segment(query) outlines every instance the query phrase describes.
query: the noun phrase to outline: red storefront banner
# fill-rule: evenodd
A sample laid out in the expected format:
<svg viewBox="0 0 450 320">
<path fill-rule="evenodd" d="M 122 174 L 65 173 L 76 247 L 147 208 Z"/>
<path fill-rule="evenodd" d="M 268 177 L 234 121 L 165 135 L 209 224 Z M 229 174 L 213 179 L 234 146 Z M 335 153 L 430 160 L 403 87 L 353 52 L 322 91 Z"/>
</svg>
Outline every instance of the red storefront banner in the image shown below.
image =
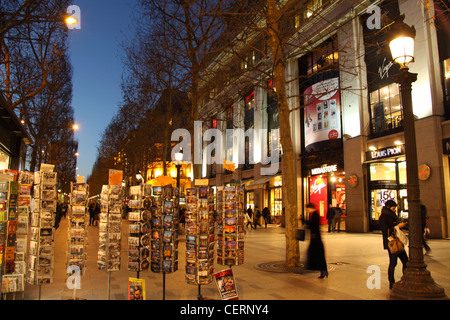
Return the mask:
<svg viewBox="0 0 450 320">
<path fill-rule="evenodd" d="M 314 204 L 315 207 L 319 214 L 320 218 L 320 224 L 329 224 L 326 218 L 328 207 L 327 184 L 327 176 L 318 176 L 314 176 L 310 177 L 310 203 Z"/>
</svg>

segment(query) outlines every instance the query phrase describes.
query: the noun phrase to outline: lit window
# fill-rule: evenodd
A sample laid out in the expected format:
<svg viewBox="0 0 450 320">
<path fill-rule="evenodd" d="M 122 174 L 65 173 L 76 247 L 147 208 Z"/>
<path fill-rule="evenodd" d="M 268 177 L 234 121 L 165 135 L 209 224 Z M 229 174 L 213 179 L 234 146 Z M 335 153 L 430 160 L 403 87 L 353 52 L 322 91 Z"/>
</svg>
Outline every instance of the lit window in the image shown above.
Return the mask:
<svg viewBox="0 0 450 320">
<path fill-rule="evenodd" d="M 372 120 L 372 133 L 381 132 L 403 126 L 403 114 L 398 85 L 395 83 L 391 84 L 381 88 L 370 93 L 370 104 Z"/>
<path fill-rule="evenodd" d="M 304 13 L 304 19 L 306 20 L 313 16 L 321 8 L 322 4 L 322 0 L 311 0 L 307 2 L 306 5 Z"/>
</svg>

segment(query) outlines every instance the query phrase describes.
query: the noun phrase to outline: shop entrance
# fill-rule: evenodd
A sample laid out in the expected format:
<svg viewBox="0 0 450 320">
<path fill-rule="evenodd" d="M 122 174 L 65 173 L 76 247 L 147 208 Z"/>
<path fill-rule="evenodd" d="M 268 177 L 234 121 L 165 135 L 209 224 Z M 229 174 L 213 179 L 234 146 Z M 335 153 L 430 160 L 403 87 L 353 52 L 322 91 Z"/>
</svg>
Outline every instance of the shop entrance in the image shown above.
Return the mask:
<svg viewBox="0 0 450 320">
<path fill-rule="evenodd" d="M 345 190 L 345 172 L 337 172 L 335 173 L 330 173 L 325 175 L 309 176 L 309 202 L 315 205 L 320 217 L 320 224 L 328 224 L 327 215 L 328 212 L 331 208 L 339 206 L 342 210 L 343 213 L 340 220 L 336 219 L 340 224 L 340 230 L 345 230 L 346 197 Z M 309 216 L 304 218 L 309 219 Z"/>
<path fill-rule="evenodd" d="M 406 183 L 406 163 L 403 158 L 399 158 L 393 161 L 375 162 L 369 164 L 369 179 L 370 197 L 370 212 L 369 219 L 370 227 L 373 231 L 379 229 L 379 218 L 383 207 L 388 200 L 394 200 L 398 205 L 397 213 L 400 218 L 404 219 L 408 218 L 407 196 Z"/>
</svg>

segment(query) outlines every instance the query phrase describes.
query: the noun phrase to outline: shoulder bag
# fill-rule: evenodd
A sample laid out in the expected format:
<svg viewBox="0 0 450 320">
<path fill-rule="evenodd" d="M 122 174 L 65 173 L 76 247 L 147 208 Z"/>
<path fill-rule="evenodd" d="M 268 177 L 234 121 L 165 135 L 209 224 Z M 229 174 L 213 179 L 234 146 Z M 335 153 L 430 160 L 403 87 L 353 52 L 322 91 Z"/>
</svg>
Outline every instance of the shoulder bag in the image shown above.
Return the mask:
<svg viewBox="0 0 450 320">
<path fill-rule="evenodd" d="M 403 244 L 397 236 L 396 237 L 395 230 L 393 236 L 389 237 L 388 240 L 389 240 L 388 245 L 389 250 L 391 254 L 396 254 L 404 251 L 404 246 Z"/>
</svg>

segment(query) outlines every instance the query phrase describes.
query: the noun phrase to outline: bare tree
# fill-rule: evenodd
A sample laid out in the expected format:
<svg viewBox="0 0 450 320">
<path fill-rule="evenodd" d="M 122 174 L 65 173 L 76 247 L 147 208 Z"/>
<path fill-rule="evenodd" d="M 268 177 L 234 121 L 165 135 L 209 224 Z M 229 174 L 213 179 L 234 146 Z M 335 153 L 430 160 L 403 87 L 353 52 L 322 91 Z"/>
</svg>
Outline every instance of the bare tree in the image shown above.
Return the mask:
<svg viewBox="0 0 450 320">
<path fill-rule="evenodd" d="M 44 1 L 15 0 L 7 2 L 3 1 L 1 6 L 2 20 L 0 28 L 0 69 L 2 77 L 0 88 L 5 94 L 8 101 L 33 137 L 35 142 L 31 149 L 29 163 L 31 172 L 37 169 L 42 162 L 55 162 L 61 186 L 68 192 L 69 181 L 75 180 L 76 159 L 75 155 L 78 145 L 74 138 L 71 127 L 74 121 L 73 110 L 71 104 L 72 94 L 71 67 L 66 55 L 67 49 L 67 29 L 63 22 L 63 16 L 68 5 L 68 1 L 58 0 Z"/>
</svg>

